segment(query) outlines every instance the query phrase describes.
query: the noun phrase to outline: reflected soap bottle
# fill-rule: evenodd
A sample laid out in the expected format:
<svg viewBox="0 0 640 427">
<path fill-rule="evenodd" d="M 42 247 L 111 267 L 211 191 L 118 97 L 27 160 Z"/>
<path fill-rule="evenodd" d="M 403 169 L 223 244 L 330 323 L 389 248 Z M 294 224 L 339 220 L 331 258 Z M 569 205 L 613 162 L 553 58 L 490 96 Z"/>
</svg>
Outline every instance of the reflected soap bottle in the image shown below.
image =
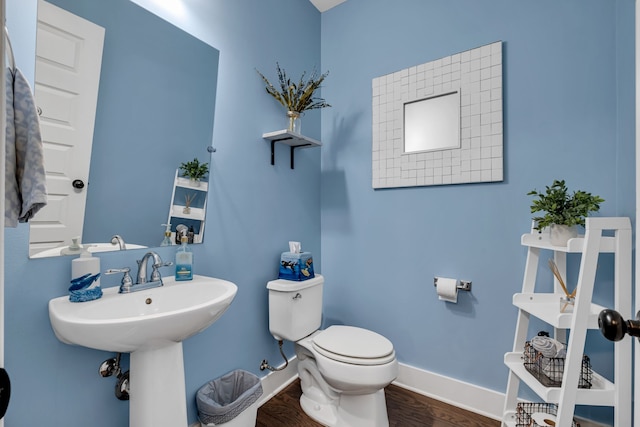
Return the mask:
<svg viewBox="0 0 640 427">
<path fill-rule="evenodd" d="M 190 226 L 188 230 L 187 236 L 188 238 L 188 244 L 193 244 L 194 242 L 194 235 L 195 237 L 194 227 L 192 226 Z"/>
<path fill-rule="evenodd" d="M 166 227 L 164 234 L 164 238 L 162 242 L 161 241 L 161 246 L 169 246 L 172 244 L 171 239 L 171 231 L 170 229 L 171 225 L 169 224 L 161 224 Z"/>
<path fill-rule="evenodd" d="M 181 236 L 181 245 L 178 249 L 176 253 L 176 257 L 175 261 L 176 265 L 175 277 L 176 281 L 185 281 L 193 279 L 192 269 L 193 263 L 193 254 L 190 247 L 188 245 L 188 236 Z"/>
</svg>

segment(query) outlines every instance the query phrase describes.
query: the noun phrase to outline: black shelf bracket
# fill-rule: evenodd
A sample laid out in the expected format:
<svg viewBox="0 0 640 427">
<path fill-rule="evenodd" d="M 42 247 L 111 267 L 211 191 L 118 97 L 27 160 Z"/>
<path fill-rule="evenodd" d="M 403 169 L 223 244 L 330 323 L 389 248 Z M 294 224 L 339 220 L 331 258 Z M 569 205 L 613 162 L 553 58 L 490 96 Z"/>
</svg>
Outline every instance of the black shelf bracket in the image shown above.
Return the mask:
<svg viewBox="0 0 640 427">
<path fill-rule="evenodd" d="M 275 143 L 287 140 L 291 140 L 291 137 L 287 137 L 285 138 L 275 139 L 271 140 L 271 165 L 275 165 Z M 294 152 L 295 148 L 309 146 L 313 144 L 301 144 L 299 145 L 294 145 L 290 146 L 290 168 L 294 170 Z"/>
<path fill-rule="evenodd" d="M 301 144 L 303 145 L 291 146 L 290 149 L 290 168 L 293 169 L 294 169 L 294 152 L 295 148 L 304 147 L 311 145 L 312 144 Z"/>
</svg>

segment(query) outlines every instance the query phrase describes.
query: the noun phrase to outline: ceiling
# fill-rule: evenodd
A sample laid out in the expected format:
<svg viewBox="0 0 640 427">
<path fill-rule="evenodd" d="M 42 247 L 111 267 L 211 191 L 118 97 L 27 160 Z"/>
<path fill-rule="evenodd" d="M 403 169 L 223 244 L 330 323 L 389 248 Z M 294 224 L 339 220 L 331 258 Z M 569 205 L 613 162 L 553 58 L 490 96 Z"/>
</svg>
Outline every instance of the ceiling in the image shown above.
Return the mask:
<svg viewBox="0 0 640 427">
<path fill-rule="evenodd" d="M 315 7 L 321 12 L 323 12 L 346 1 L 347 0 L 310 0 Z"/>
</svg>

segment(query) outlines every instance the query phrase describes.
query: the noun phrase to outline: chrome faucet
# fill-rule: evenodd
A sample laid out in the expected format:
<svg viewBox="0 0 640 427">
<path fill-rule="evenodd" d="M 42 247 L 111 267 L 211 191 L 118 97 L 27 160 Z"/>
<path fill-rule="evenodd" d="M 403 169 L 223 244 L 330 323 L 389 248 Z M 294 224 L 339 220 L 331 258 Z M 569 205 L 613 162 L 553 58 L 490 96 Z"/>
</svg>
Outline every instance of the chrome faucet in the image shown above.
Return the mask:
<svg viewBox="0 0 640 427">
<path fill-rule="evenodd" d="M 111 242 L 112 245 L 117 245 L 119 246 L 119 250 L 126 250 L 126 245 L 124 240 L 121 236 L 116 234 L 112 237 Z"/>
<path fill-rule="evenodd" d="M 172 262 L 163 262 L 159 255 L 155 252 L 151 251 L 145 254 L 142 259 L 137 261 L 138 267 L 138 271 L 136 283 L 134 284 L 129 274 L 130 268 L 126 267 L 119 269 L 110 269 L 105 272 L 107 274 L 124 273 L 119 291 L 119 293 L 130 293 L 162 286 L 163 284 L 159 268 L 172 265 Z M 147 266 L 149 258 L 153 260 L 152 269 L 152 273 L 147 281 Z"/>
<path fill-rule="evenodd" d="M 136 281 L 136 285 L 149 284 L 144 288 L 148 288 L 158 286 L 162 286 L 162 279 L 159 270 L 160 267 L 169 266 L 173 264 L 172 262 L 163 262 L 160 256 L 156 252 L 150 251 L 145 254 L 142 259 L 137 261 L 138 267 L 138 272 Z M 148 281 L 147 279 L 147 265 L 149 259 L 153 259 L 152 271 Z"/>
</svg>

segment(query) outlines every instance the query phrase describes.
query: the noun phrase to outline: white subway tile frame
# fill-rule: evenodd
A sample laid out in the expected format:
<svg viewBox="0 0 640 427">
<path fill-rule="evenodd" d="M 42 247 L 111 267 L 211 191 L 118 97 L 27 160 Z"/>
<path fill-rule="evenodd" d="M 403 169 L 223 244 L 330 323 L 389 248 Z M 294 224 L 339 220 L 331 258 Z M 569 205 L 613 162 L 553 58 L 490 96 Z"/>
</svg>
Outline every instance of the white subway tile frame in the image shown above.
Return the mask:
<svg viewBox="0 0 640 427">
<path fill-rule="evenodd" d="M 479 182 L 495 182 L 503 180 L 503 114 L 502 91 L 502 41 L 493 43 L 372 79 L 372 185 L 374 189 L 383 188 L 456 184 Z M 405 153 L 403 137 L 403 114 L 404 104 L 456 89 L 460 89 L 460 147 L 435 151 Z"/>
</svg>

